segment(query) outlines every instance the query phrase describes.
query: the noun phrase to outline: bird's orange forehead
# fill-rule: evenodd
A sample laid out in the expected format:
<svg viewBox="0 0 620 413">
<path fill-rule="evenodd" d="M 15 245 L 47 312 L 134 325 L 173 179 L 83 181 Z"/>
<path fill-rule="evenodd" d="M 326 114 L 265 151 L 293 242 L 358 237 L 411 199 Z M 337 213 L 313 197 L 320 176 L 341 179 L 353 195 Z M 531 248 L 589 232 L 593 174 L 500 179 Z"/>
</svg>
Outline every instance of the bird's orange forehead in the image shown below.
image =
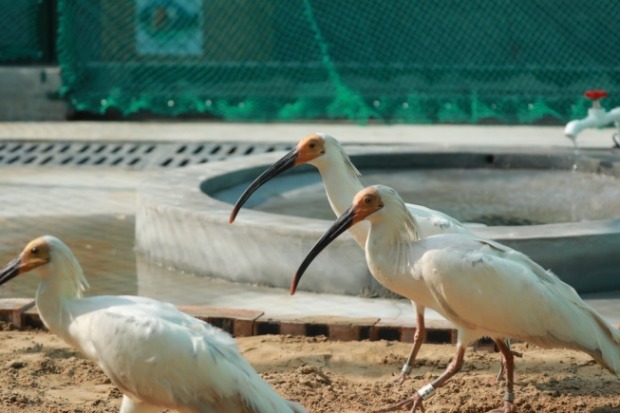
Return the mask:
<svg viewBox="0 0 620 413">
<path fill-rule="evenodd" d="M 49 250 L 49 245 L 44 238 L 37 238 L 27 244 L 22 253 L 22 262 L 26 263 L 34 259 L 47 259 L 50 253 Z"/>
<path fill-rule="evenodd" d="M 312 143 L 319 144 L 323 144 L 323 138 L 320 134 L 314 133 L 316 134 L 311 134 L 301 139 L 298 143 L 297 147 L 299 148 L 303 148 L 308 147 L 308 145 Z"/>
<path fill-rule="evenodd" d="M 325 146 L 325 142 L 323 138 L 320 134 L 312 134 L 307 136 L 300 140 L 296 147 L 297 157 L 295 165 L 300 165 L 304 163 L 308 162 L 324 154 Z"/>
<path fill-rule="evenodd" d="M 380 195 L 376 188 L 372 187 L 368 187 L 358 192 L 354 198 L 352 208 L 354 215 L 353 222 L 354 224 L 364 219 L 375 212 L 379 210 L 384 206 Z"/>
<path fill-rule="evenodd" d="M 373 187 L 368 187 L 361 190 L 356 194 L 354 198 L 354 202 L 353 202 L 355 205 L 363 203 L 370 198 L 374 200 L 380 200 L 380 194 L 379 194 L 377 189 Z"/>
</svg>

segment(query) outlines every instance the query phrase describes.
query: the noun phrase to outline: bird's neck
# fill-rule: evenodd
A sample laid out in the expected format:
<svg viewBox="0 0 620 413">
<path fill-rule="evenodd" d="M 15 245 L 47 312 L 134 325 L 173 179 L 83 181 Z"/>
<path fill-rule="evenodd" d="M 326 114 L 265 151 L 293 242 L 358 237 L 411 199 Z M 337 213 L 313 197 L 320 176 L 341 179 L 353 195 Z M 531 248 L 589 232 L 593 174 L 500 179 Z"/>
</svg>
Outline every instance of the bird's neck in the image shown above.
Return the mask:
<svg viewBox="0 0 620 413">
<path fill-rule="evenodd" d="M 68 303 L 70 298 L 59 295 L 59 285 L 43 281 L 39 285 L 36 296 L 36 303 L 39 314 L 44 324 L 49 330 L 65 339 L 66 333 L 66 329 L 62 326 L 67 326 L 71 318 L 71 314 Z"/>
<path fill-rule="evenodd" d="M 371 221 L 366 249 L 368 264 L 370 265 L 370 259 L 377 257 L 382 257 L 378 262 L 384 259 L 400 271 L 405 271 L 415 260 L 411 255 L 414 244 L 421 239 L 419 229 L 415 219 L 404 206 L 394 211 L 379 221 Z"/>
<path fill-rule="evenodd" d="M 371 231 L 373 231 L 376 237 L 395 246 L 400 244 L 407 245 L 418 241 L 422 238 L 420 228 L 418 222 L 408 209 L 405 204 L 399 204 L 396 208 L 392 208 L 388 213 L 384 214 L 383 218 L 379 220 L 372 220 Z"/>
<path fill-rule="evenodd" d="M 425 288 L 412 274 L 419 256 L 417 245 L 419 238 L 413 224 L 401 221 L 399 225 L 395 223 L 371 223 L 366 249 L 366 259 L 369 269 L 375 278 L 386 288 L 411 299 L 420 300 L 420 304 L 427 306 L 429 303 L 425 294 Z"/>
<path fill-rule="evenodd" d="M 42 320 L 48 329 L 58 335 L 67 340 L 67 329 L 73 317 L 71 309 L 72 303 L 81 298 L 82 292 L 87 286 L 80 267 L 76 260 L 70 260 L 64 261 L 59 259 L 55 263 L 45 274 L 42 274 L 42 279 L 38 287 L 36 295 L 36 304 Z"/>
<path fill-rule="evenodd" d="M 319 171 L 323 180 L 328 200 L 331 207 L 336 216 L 340 216 L 346 209 L 350 207 L 354 197 L 363 187 L 356 169 L 348 166 L 347 162 L 339 162 L 337 163 L 328 161 L 318 166 Z M 369 224 L 365 222 L 361 222 L 348 230 L 358 244 L 363 248 L 366 242 L 369 228 Z"/>
<path fill-rule="evenodd" d="M 363 187 L 356 172 L 343 163 L 325 162 L 318 168 L 324 183 L 327 196 L 331 206 L 335 213 L 339 215 L 343 213 L 351 204 L 354 197 Z"/>
</svg>

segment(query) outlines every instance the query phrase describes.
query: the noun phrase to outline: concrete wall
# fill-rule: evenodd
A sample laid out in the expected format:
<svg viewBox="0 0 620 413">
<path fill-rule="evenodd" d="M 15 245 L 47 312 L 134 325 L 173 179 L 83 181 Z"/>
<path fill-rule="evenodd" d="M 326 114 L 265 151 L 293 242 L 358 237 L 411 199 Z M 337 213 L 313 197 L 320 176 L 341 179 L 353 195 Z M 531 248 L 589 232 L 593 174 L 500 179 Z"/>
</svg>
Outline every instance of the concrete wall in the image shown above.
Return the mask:
<svg viewBox="0 0 620 413">
<path fill-rule="evenodd" d="M 57 93 L 61 87 L 60 74 L 60 69 L 56 67 L 32 66 L 25 67 L 13 66 L 0 67 L 0 121 L 27 121 L 50 120 L 62 120 L 66 119 L 67 109 L 65 102 L 57 98 Z"/>
<path fill-rule="evenodd" d="M 333 221 L 267 213 L 245 208 L 232 226 L 227 222 L 233 205 L 211 195 L 249 182 L 284 154 L 274 152 L 166 171 L 143 181 L 138 189 L 136 220 L 136 249 L 143 257 L 166 266 L 199 275 L 225 279 L 229 281 L 288 288 L 295 272 L 313 245 L 325 232 Z M 582 293 L 612 291 L 620 289 L 618 246 L 620 242 L 620 218 L 597 221 L 515 226 L 496 226 L 476 228 L 472 232 L 483 238 L 497 241 L 526 254 L 543 267 L 553 270 L 559 277 Z M 385 147 L 371 147 L 347 148 L 356 166 L 363 168 L 377 166 L 424 168 L 437 167 L 527 168 L 533 170 L 551 168 L 569 171 L 574 161 L 572 151 L 547 149 L 529 153 L 522 149 L 492 148 L 465 151 L 461 148 L 427 147 L 423 148 Z M 299 290 L 350 295 L 373 296 L 390 296 L 369 273 L 362 251 L 348 234 L 344 234 L 321 253 L 308 269 L 299 286 Z M 618 176 L 620 167 L 612 154 L 599 158 L 584 156 L 577 161 L 580 171 Z M 301 172 L 302 168 L 296 168 L 291 173 Z"/>
</svg>

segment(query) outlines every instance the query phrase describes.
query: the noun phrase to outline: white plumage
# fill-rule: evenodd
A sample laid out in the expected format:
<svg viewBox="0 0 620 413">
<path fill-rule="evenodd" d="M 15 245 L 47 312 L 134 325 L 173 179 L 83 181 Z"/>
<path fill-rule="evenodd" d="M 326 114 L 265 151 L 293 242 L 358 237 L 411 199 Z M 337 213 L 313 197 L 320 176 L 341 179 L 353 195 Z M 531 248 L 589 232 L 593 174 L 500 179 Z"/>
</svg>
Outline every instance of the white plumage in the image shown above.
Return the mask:
<svg viewBox="0 0 620 413">
<path fill-rule="evenodd" d="M 82 292 L 88 285 L 79 264 L 68 247 L 57 238 L 44 236 L 29 243 L 19 257 L 0 272 L 0 285 L 19 274 L 35 270 L 42 276 L 36 295 L 36 303 L 41 317 L 47 328 L 100 366 L 124 395 L 120 413 L 155 413 L 164 408 L 175 409 L 182 413 L 300 413 L 306 411 L 298 404 L 284 400 L 271 389 L 240 354 L 233 338 L 221 330 L 181 312 L 173 305 L 144 297 L 130 296 L 99 296 L 82 298 Z"/>
<path fill-rule="evenodd" d="M 432 308 L 455 324 L 458 331 L 457 355 L 444 374 L 431 384 L 435 387 L 440 387 L 461 368 L 465 345 L 483 336 L 494 338 L 505 358 L 507 374 L 505 405 L 500 411 L 514 413 L 513 378 L 513 356 L 502 341 L 507 338 L 515 338 L 545 347 L 563 347 L 585 352 L 617 376 L 620 372 L 620 333 L 579 297 L 574 289 L 524 255 L 498 243 L 465 234 L 448 234 L 421 238 L 417 221 L 410 213 L 401 198 L 393 189 L 380 185 L 376 185 L 364 189 L 357 194 L 352 205 L 313 248 L 300 267 L 292 286 L 293 291 L 310 262 L 321 250 L 349 227 L 364 219 L 370 223 L 370 230 L 365 248 L 368 267 L 375 278 L 386 287 L 422 305 Z M 421 405 L 422 399 L 417 393 L 409 402 L 413 411 Z"/>
<path fill-rule="evenodd" d="M 328 200 L 332 209 L 337 216 L 341 214 L 349 207 L 354 196 L 364 187 L 360 180 L 361 174 L 353 164 L 343 147 L 333 136 L 317 133 L 301 140 L 297 147 L 297 151 L 311 151 L 308 147 L 313 140 L 321 143 L 316 145 L 322 149 L 323 154 L 312 159 L 307 162 L 317 168 L 323 180 Z M 461 222 L 446 214 L 420 205 L 405 203 L 406 207 L 417 220 L 421 236 L 426 237 L 437 234 L 452 233 L 471 233 Z M 364 248 L 368 234 L 368 226 L 363 224 L 349 230 L 360 247 Z"/>
<path fill-rule="evenodd" d="M 336 216 L 342 214 L 350 205 L 355 194 L 363 188 L 360 178 L 361 174 L 353 164 L 342 146 L 334 137 L 321 133 L 316 133 L 301 139 L 294 149 L 257 178 L 241 196 L 235 205 L 229 221 L 233 222 L 239 210 L 251 195 L 257 189 L 268 180 L 290 168 L 305 163 L 311 164 L 317 168 L 322 178 L 329 203 Z M 456 233 L 463 233 L 470 234 L 470 231 L 457 220 L 441 212 L 415 204 L 406 204 L 408 210 L 416 219 L 420 236 L 425 237 L 437 234 Z M 401 381 L 405 378 L 406 373 L 410 370 L 419 349 L 425 338 L 424 305 L 418 302 L 411 302 L 416 311 L 417 325 L 411 352 L 401 374 Z M 364 249 L 368 235 L 369 227 L 368 223 L 362 222 L 348 230 L 359 246 Z"/>
</svg>

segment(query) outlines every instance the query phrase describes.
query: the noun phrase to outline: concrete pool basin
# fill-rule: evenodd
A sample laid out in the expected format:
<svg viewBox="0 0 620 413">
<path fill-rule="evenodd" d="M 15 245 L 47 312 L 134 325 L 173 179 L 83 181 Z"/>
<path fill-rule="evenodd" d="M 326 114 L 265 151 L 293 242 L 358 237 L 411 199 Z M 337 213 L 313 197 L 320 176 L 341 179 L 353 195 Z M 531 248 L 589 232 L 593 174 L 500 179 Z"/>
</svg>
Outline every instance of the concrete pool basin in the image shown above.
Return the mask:
<svg viewBox="0 0 620 413">
<path fill-rule="evenodd" d="M 233 203 L 241 192 L 264 169 L 282 156 L 282 152 L 230 159 L 221 162 L 166 171 L 143 182 L 138 189 L 138 206 L 136 216 L 136 248 L 144 256 L 153 261 L 179 270 L 236 282 L 287 288 L 297 268 L 309 250 L 335 219 L 328 209 L 318 172 L 310 166 L 298 167 L 269 183 L 256 192 L 232 225 L 227 222 Z M 578 216 L 572 222 L 562 219 L 554 220 L 555 212 L 539 223 L 537 219 L 521 222 L 527 225 L 497 225 L 473 228 L 476 234 L 499 241 L 528 255 L 543 266 L 552 270 L 581 293 L 620 290 L 620 255 L 617 251 L 620 240 L 620 210 L 613 211 L 591 218 Z M 373 172 L 442 170 L 479 171 L 493 177 L 508 170 L 531 171 L 532 182 L 541 171 L 564 171 L 571 175 L 574 164 L 580 173 L 605 179 L 605 194 L 587 194 L 593 198 L 620 195 L 620 165 L 613 156 L 604 150 L 588 151 L 576 158 L 571 150 L 548 148 L 527 149 L 483 147 L 479 148 L 387 146 L 346 147 L 356 165 L 361 170 L 363 183 L 371 184 Z M 369 296 L 391 296 L 372 277 L 366 267 L 362 251 L 346 233 L 322 253 L 312 264 L 300 285 L 300 289 L 319 292 Z M 284 214 L 256 210 L 287 194 L 300 192 L 314 190 L 317 207 L 324 204 L 323 219 L 301 216 L 297 210 Z M 564 188 L 555 182 L 537 189 L 541 200 L 549 199 L 553 194 L 571 189 L 570 179 Z M 556 202 L 561 207 L 567 199 L 583 197 L 579 189 Z M 404 200 L 432 207 L 422 199 L 410 199 L 403 193 Z M 416 188 L 416 179 L 412 178 L 401 185 Z M 484 200 L 478 205 L 493 206 L 497 201 Z M 597 209 L 586 203 L 581 209 L 590 210 Z M 479 222 L 478 217 L 467 217 L 467 221 Z M 402 193 L 408 191 L 393 184 Z M 510 188 L 510 178 L 504 186 Z M 479 210 L 475 204 L 470 210 Z M 516 206 L 517 211 L 526 207 Z"/>
</svg>

